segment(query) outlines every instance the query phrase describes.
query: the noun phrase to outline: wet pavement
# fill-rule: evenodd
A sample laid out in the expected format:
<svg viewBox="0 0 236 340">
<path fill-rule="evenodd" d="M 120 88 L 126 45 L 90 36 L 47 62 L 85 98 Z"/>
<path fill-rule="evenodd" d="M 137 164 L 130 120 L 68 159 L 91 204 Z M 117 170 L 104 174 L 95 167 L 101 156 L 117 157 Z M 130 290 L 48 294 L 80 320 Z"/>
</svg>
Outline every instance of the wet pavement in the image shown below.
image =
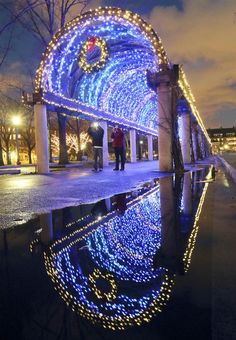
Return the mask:
<svg viewBox="0 0 236 340">
<path fill-rule="evenodd" d="M 235 186 L 220 169 L 216 174 L 215 181 L 211 166 L 203 166 L 203 170 L 185 173 L 184 177 L 176 177 L 153 178 L 127 192 L 119 193 L 91 204 L 85 204 L 52 211 L 42 214 L 27 223 L 0 231 L 0 267 L 1 271 L 0 296 L 0 339 L 8 340 L 23 339 L 89 339 L 148 339 L 234 339 L 236 334 L 235 323 L 235 306 L 233 300 L 236 275 L 234 263 L 236 234 L 235 227 L 236 211 Z"/>
<path fill-rule="evenodd" d="M 0 222 L 0 229 L 8 228 L 17 224 L 21 224 L 37 216 L 37 214 L 49 212 L 53 209 L 58 209 L 68 206 L 77 205 L 84 202 L 94 202 L 103 197 L 108 197 L 116 193 L 125 192 L 142 184 L 143 182 L 162 175 L 157 173 L 158 165 L 158 160 L 151 162 L 138 162 L 134 164 L 127 164 L 125 172 L 114 172 L 112 164 L 104 169 L 103 172 L 95 173 L 92 172 L 92 167 L 69 168 L 62 171 L 54 171 L 48 175 L 37 175 L 33 174 L 21 175 L 6 175 L 0 176 L 0 193 L 1 199 Z"/>
<path fill-rule="evenodd" d="M 236 152 L 224 152 L 226 153 L 222 153 L 220 156 L 224 158 L 232 167 L 236 169 Z"/>
</svg>

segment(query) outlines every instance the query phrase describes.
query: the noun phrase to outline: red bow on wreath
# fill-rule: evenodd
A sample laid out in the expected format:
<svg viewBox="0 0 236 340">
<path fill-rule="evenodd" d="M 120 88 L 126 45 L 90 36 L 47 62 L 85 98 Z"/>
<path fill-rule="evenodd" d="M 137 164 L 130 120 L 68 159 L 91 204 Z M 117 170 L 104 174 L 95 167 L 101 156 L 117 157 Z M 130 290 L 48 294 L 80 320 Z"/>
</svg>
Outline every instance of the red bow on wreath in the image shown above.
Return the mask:
<svg viewBox="0 0 236 340">
<path fill-rule="evenodd" d="M 97 38 L 95 37 L 90 37 L 89 40 L 89 44 L 87 50 L 87 52 L 91 50 L 93 51 L 95 47 Z"/>
</svg>

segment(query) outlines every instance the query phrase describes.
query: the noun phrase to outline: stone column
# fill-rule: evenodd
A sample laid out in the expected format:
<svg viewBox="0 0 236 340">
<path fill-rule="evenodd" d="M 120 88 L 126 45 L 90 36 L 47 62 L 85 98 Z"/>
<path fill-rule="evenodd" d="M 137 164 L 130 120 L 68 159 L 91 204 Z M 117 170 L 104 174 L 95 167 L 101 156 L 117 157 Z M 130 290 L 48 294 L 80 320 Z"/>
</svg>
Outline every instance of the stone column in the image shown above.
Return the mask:
<svg viewBox="0 0 236 340">
<path fill-rule="evenodd" d="M 108 145 L 108 125 L 106 121 L 102 121 L 98 123 L 100 124 L 101 128 L 102 127 L 104 131 L 103 144 L 103 167 L 108 166 L 109 162 L 109 158 Z"/>
<path fill-rule="evenodd" d="M 203 159 L 206 158 L 206 143 L 205 136 L 202 131 L 201 135 L 202 145 L 202 153 Z"/>
<path fill-rule="evenodd" d="M 171 94 L 170 77 L 168 73 L 161 75 L 160 80 L 159 86 L 157 91 L 158 99 L 158 139 L 159 161 L 159 170 L 166 172 L 173 172 L 173 164 L 172 145 L 173 133 L 172 129 L 173 129 L 171 105 Z"/>
<path fill-rule="evenodd" d="M 204 154 L 206 158 L 210 156 L 209 144 L 207 139 L 204 134 Z"/>
<path fill-rule="evenodd" d="M 153 136 L 151 135 L 149 135 L 147 136 L 148 140 L 148 160 L 151 161 L 153 160 Z"/>
<path fill-rule="evenodd" d="M 196 162 L 199 158 L 199 156 L 198 153 L 199 155 L 198 148 L 199 150 L 198 141 L 198 134 L 197 123 L 193 122 L 192 125 L 192 138 L 193 146 L 194 158 Z"/>
<path fill-rule="evenodd" d="M 131 163 L 136 162 L 137 158 L 136 145 L 136 130 L 132 129 L 131 131 L 130 129 L 130 157 Z"/>
<path fill-rule="evenodd" d="M 203 151 L 203 138 L 201 129 L 198 125 L 198 148 L 199 158 L 200 160 L 204 158 Z"/>
<path fill-rule="evenodd" d="M 181 118 L 182 127 L 181 146 L 183 158 L 183 162 L 186 163 L 191 163 L 190 144 L 190 114 L 188 113 L 182 113 Z"/>
<path fill-rule="evenodd" d="M 36 172 L 40 174 L 45 174 L 49 173 L 49 154 L 48 135 L 47 120 L 47 116 L 46 105 L 44 104 L 35 104 L 34 107 L 34 117 L 35 133 L 36 151 L 37 161 L 36 168 Z"/>
</svg>

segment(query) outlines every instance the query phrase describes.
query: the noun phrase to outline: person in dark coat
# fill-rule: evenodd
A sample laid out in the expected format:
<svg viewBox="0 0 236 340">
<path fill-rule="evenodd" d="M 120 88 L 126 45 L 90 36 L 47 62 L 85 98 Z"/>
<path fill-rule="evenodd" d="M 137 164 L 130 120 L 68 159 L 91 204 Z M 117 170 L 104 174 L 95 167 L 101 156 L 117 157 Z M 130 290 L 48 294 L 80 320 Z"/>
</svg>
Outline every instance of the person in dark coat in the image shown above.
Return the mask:
<svg viewBox="0 0 236 340">
<path fill-rule="evenodd" d="M 124 169 L 125 162 L 124 145 L 124 134 L 122 130 L 117 126 L 115 126 L 112 132 L 111 137 L 113 141 L 112 145 L 113 145 L 114 150 L 116 159 L 116 165 L 114 169 L 112 169 L 116 171 L 119 170 L 119 164 L 121 160 L 121 166 L 120 170 L 123 171 Z"/>
<path fill-rule="evenodd" d="M 98 124 L 100 123 L 91 123 L 93 124 L 89 127 L 88 132 L 89 136 L 92 138 L 92 142 L 94 153 L 94 167 L 93 171 L 102 171 L 103 167 L 103 140 L 104 132 L 103 128 Z"/>
</svg>

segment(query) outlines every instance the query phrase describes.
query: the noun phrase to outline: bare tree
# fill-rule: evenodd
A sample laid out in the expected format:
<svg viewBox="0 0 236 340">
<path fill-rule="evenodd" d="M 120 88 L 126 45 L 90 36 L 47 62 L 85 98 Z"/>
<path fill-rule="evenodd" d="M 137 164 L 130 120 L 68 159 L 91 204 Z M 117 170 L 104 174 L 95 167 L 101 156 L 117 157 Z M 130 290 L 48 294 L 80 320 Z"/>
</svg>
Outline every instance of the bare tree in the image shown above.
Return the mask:
<svg viewBox="0 0 236 340">
<path fill-rule="evenodd" d="M 2 139 L 0 135 L 0 137 L 0 166 L 3 166 L 4 164 L 3 158 L 3 154 Z"/>
<path fill-rule="evenodd" d="M 70 120 L 68 120 L 68 125 L 70 129 L 74 132 L 77 137 L 77 143 L 78 147 L 77 151 L 77 155 L 76 157 L 77 161 L 80 160 L 81 152 L 81 135 L 80 137 L 81 133 L 81 121 L 78 117 L 78 119 L 75 119 L 75 124 L 71 124 Z"/>
<path fill-rule="evenodd" d="M 11 123 L 11 118 L 12 112 L 16 112 L 17 108 L 14 101 L 13 101 L 9 98 L 5 96 L 1 95 L 0 100 L 0 132 L 1 146 L 2 150 L 0 150 L 6 153 L 7 160 L 7 164 L 11 164 L 11 160 L 10 153 L 12 144 L 12 140 L 11 137 L 14 131 L 14 128 Z"/>
<path fill-rule="evenodd" d="M 54 35 L 59 29 L 64 27 L 67 22 L 75 17 L 83 11 L 87 4 L 87 0 L 20 0 L 18 1 L 9 1 L 7 5 L 0 4 L 11 15 L 11 23 L 17 22 L 28 31 L 34 35 L 42 44 L 42 48 L 44 51 Z M 60 142 L 60 157 L 59 161 L 62 165 L 68 162 L 66 143 L 66 124 L 67 116 L 61 115 L 61 111 L 58 115 L 58 119 Z"/>
<path fill-rule="evenodd" d="M 34 149 L 35 145 L 34 125 L 34 113 L 32 109 L 32 107 L 28 106 L 27 108 L 26 106 L 22 109 L 24 109 L 24 123 L 22 128 L 21 131 L 22 140 L 23 140 L 27 147 L 28 156 L 29 164 L 32 164 L 32 150 Z"/>
</svg>

